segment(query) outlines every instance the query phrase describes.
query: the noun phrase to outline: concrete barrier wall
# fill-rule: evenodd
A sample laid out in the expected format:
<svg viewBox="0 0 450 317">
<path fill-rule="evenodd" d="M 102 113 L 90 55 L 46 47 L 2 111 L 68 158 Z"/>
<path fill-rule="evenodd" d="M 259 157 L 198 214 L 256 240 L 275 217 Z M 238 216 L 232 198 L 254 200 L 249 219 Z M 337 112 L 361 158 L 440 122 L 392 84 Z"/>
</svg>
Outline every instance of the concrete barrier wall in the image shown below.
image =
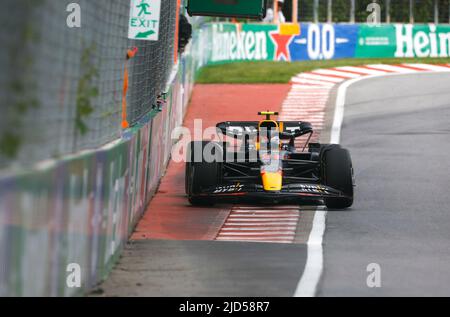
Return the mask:
<svg viewBox="0 0 450 317">
<path fill-rule="evenodd" d="M 121 139 L 102 148 L 75 154 L 57 161 L 43 162 L 29 171 L 17 173 L 11 172 L 12 176 L 0 178 L 0 296 L 69 296 L 80 295 L 91 289 L 109 273 L 134 227 L 155 191 L 169 159 L 171 144 L 170 135 L 173 128 L 181 124 L 187 106 L 195 75 L 199 65 L 189 53 L 193 47 L 189 47 L 167 87 L 167 103 L 161 112 L 152 112 L 131 130 L 126 131 Z M 76 274 L 80 268 L 81 287 L 76 287 Z"/>
</svg>

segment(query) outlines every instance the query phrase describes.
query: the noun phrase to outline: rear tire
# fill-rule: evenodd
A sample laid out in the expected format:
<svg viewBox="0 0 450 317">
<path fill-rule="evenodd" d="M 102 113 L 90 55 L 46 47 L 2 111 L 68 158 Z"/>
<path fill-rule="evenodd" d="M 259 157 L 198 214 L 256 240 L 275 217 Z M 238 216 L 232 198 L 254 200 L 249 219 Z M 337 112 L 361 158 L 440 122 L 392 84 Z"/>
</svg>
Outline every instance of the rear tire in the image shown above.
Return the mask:
<svg viewBox="0 0 450 317">
<path fill-rule="evenodd" d="M 325 185 L 343 192 L 348 197 L 336 198 L 325 198 L 325 203 L 328 208 L 333 209 L 345 209 L 351 207 L 354 201 L 354 179 L 352 161 L 349 151 L 338 145 L 330 145 L 323 148 L 322 155 L 322 161 L 323 179 Z"/>
<path fill-rule="evenodd" d="M 217 154 L 216 158 L 223 157 L 223 149 L 218 143 L 203 141 L 201 142 L 192 142 L 188 148 L 188 158 L 186 165 L 186 177 L 185 188 L 188 199 L 191 204 L 197 206 L 209 206 L 214 205 L 215 201 L 214 198 L 206 196 L 200 196 L 203 190 L 220 184 L 222 176 L 222 163 L 216 160 L 212 162 L 206 162 L 202 154 L 199 162 L 195 162 L 194 148 L 203 152 L 206 146 L 213 146 L 213 154 Z"/>
</svg>

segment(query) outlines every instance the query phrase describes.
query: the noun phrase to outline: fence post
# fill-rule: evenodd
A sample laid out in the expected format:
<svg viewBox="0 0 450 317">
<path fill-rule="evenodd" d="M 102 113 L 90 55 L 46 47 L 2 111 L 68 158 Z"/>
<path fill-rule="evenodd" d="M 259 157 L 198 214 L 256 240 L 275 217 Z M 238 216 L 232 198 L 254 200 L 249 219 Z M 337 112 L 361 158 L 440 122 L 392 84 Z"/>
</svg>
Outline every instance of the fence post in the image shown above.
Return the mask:
<svg viewBox="0 0 450 317">
<path fill-rule="evenodd" d="M 332 0 L 328 0 L 327 3 L 327 21 L 328 23 L 332 23 L 332 16 L 333 18 L 332 9 Z"/>
<path fill-rule="evenodd" d="M 278 1 L 274 1 L 273 4 L 274 18 L 273 22 L 276 23 L 278 23 L 279 19 L 278 12 Z"/>
<path fill-rule="evenodd" d="M 413 0 L 409 0 L 409 22 L 410 24 L 414 24 L 414 2 Z"/>
<path fill-rule="evenodd" d="M 434 3 L 434 23 L 437 24 L 439 23 L 439 0 L 435 0 Z"/>
<path fill-rule="evenodd" d="M 391 2 L 390 0 L 386 0 L 386 23 L 391 23 L 391 17 L 390 12 L 391 6 Z"/>
<path fill-rule="evenodd" d="M 313 21 L 314 23 L 318 23 L 319 21 L 319 0 L 314 0 L 313 7 Z"/>
<path fill-rule="evenodd" d="M 355 0 L 351 0 L 350 3 L 350 23 L 355 23 Z"/>
<path fill-rule="evenodd" d="M 292 2 L 292 22 L 294 23 L 298 23 L 298 0 L 292 0 L 293 4 Z"/>
</svg>

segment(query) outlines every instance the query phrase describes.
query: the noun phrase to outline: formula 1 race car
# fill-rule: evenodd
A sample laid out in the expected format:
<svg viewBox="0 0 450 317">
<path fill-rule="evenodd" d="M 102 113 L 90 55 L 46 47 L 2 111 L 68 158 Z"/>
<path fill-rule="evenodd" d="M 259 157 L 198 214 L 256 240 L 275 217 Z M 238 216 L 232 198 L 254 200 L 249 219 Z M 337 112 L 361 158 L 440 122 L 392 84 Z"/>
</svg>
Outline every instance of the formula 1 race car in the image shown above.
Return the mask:
<svg viewBox="0 0 450 317">
<path fill-rule="evenodd" d="M 281 122 L 273 120 L 271 116 L 278 116 L 277 112 L 260 112 L 266 118 L 258 122 L 225 122 L 217 124 L 217 128 L 221 135 L 232 138 L 236 145 L 232 150 L 229 142 L 218 142 L 206 141 L 192 142 L 188 145 L 186 171 L 186 193 L 191 204 L 196 205 L 212 205 L 221 201 L 241 201 L 245 198 L 255 201 L 277 203 L 290 201 L 299 202 L 306 200 L 323 200 L 327 207 L 338 209 L 348 208 L 353 205 L 354 181 L 352 162 L 349 151 L 338 145 L 326 145 L 310 142 L 313 134 L 312 124 L 305 122 Z M 295 140 L 305 139 L 303 149 L 297 149 Z"/>
</svg>

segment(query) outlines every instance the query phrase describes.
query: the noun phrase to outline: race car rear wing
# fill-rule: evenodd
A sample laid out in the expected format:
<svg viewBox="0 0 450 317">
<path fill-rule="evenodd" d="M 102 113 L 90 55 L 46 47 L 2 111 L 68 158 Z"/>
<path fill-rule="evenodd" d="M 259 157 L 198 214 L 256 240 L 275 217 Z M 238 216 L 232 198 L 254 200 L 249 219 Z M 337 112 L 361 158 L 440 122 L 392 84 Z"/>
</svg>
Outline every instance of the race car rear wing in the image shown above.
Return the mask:
<svg viewBox="0 0 450 317">
<path fill-rule="evenodd" d="M 228 121 L 217 124 L 217 129 L 223 134 L 232 137 L 237 138 L 241 138 L 246 135 L 257 135 L 259 122 L 255 121 Z M 309 133 L 313 133 L 313 129 L 312 125 L 308 122 L 296 121 L 286 121 L 284 122 L 278 122 L 281 132 L 281 136 L 285 135 L 289 137 L 299 137 Z"/>
</svg>

